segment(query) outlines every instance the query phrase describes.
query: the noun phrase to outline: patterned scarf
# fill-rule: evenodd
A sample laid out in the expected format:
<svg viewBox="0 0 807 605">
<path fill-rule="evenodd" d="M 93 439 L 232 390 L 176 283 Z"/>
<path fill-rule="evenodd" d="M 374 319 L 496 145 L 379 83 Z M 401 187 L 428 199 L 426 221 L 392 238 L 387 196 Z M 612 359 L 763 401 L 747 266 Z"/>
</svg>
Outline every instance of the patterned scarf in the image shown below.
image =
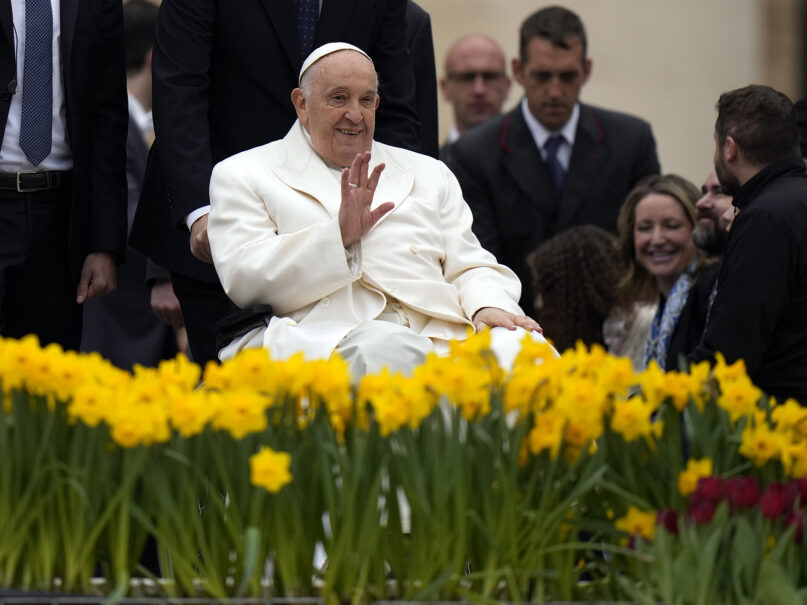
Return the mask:
<svg viewBox="0 0 807 605">
<path fill-rule="evenodd" d="M 687 301 L 689 291 L 694 281 L 692 274 L 697 263 L 697 257 L 685 270 L 674 284 L 666 303 L 660 302 L 651 327 L 649 339 L 644 354 L 644 366 L 647 367 L 651 360 L 656 360 L 661 370 L 666 370 L 666 356 L 669 343 L 681 313 Z"/>
</svg>

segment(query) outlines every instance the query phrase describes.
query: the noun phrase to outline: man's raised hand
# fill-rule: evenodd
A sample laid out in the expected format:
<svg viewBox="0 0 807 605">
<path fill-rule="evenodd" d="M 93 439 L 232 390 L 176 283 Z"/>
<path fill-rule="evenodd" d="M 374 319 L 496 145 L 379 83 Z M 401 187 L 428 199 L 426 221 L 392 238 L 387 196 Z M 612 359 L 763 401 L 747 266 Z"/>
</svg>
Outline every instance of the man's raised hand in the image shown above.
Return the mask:
<svg viewBox="0 0 807 605">
<path fill-rule="evenodd" d="M 394 203 L 386 202 L 371 210 L 375 190 L 381 174 L 385 167 L 383 163 L 376 166 L 368 176 L 371 155 L 369 151 L 356 155 L 350 167 L 343 169 L 341 183 L 341 203 L 339 213 L 339 224 L 344 247 L 347 248 L 358 241 L 386 214 L 394 208 Z"/>
</svg>

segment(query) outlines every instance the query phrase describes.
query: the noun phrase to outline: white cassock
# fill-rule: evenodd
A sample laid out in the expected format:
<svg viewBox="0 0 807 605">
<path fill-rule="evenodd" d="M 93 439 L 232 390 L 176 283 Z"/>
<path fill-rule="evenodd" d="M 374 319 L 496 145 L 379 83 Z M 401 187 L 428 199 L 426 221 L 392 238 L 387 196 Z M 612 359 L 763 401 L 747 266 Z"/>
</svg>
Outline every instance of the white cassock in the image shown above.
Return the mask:
<svg viewBox="0 0 807 605">
<path fill-rule="evenodd" d="M 420 154 L 373 141 L 371 167 L 383 162 L 386 166 L 374 195 L 374 206 L 391 201 L 395 206 L 349 252 L 344 249 L 337 217 L 342 196 L 338 170 L 330 169 L 313 149 L 298 120 L 283 139 L 232 156 L 214 167 L 210 187 L 211 210 L 208 231 L 214 264 L 227 295 L 240 307 L 263 303 L 271 305 L 275 314 L 265 327 L 256 328 L 231 343 L 219 353 L 223 360 L 248 347 L 266 347 L 275 359 L 284 359 L 300 351 L 309 359 L 329 357 L 343 338 L 361 323 L 378 317 L 391 304 L 401 303 L 411 330 L 430 339 L 438 353 L 447 352 L 450 339 L 464 339 L 474 313 L 484 307 L 496 307 L 522 316 L 518 303 L 521 287 L 516 275 L 483 249 L 471 230 L 472 216 L 454 176 L 443 163 Z M 520 329 L 515 344 L 524 332 Z"/>
</svg>

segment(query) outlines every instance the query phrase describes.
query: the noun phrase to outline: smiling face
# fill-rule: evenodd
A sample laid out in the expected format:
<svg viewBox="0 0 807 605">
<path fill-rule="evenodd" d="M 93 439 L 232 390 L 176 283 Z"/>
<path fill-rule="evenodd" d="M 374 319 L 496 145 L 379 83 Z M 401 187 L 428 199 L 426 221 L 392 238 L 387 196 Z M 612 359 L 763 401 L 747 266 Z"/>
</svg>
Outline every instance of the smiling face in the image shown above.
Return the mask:
<svg viewBox="0 0 807 605">
<path fill-rule="evenodd" d="M 693 238 L 698 247 L 712 254 L 718 254 L 722 251 L 734 213 L 726 213 L 732 206 L 732 198 L 723 191 L 716 173 L 712 171 L 708 176 L 701 189 L 702 195 L 696 203 L 698 222 L 693 233 Z"/>
<path fill-rule="evenodd" d="M 655 278 L 660 291 L 667 297 L 675 282 L 696 255 L 696 249 L 691 237 L 693 228 L 681 204 L 673 197 L 665 194 L 651 193 L 646 196 L 636 205 L 635 212 L 634 243 L 637 261 Z"/>
<path fill-rule="evenodd" d="M 309 134 L 315 150 L 326 162 L 342 167 L 349 166 L 357 154 L 371 150 L 375 124 L 375 114 L 379 101 L 376 76 L 372 63 L 360 53 L 350 50 L 341 50 L 324 57 L 313 65 L 304 76 L 303 88 L 296 88 L 292 93 L 292 99 L 299 119 Z"/>
<path fill-rule="evenodd" d="M 559 130 L 568 120 L 579 97 L 581 87 L 587 80 L 591 71 L 591 60 L 583 58 L 584 52 L 582 40 L 576 37 L 566 38 L 567 48 L 558 47 L 550 41 L 540 37 L 532 37 L 527 46 L 527 59 L 523 64 L 520 58 L 513 59 L 513 70 L 515 78 L 524 88 L 529 110 L 539 122 L 550 131 Z"/>
</svg>

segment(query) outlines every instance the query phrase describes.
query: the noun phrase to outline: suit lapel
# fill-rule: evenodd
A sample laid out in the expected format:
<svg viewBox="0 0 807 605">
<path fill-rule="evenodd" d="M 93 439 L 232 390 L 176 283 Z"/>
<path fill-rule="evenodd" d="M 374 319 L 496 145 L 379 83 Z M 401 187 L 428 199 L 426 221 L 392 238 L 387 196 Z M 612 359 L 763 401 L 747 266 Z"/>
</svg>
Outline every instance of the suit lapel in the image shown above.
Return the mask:
<svg viewBox="0 0 807 605">
<path fill-rule="evenodd" d="M 302 126 L 298 120 L 284 139 L 287 160 L 283 165 L 273 168 L 275 175 L 288 186 L 309 196 L 325 207 L 331 216 L 337 216 L 341 199 L 341 193 L 333 174 L 315 152 L 306 139 L 302 131 Z M 375 193 L 373 207 L 385 202 L 391 202 L 397 207 L 406 199 L 412 188 L 414 181 L 414 176 L 411 170 L 401 166 L 380 146 L 374 142 L 372 149 L 373 165 L 384 162 L 386 166 Z"/>
<path fill-rule="evenodd" d="M 604 133 L 600 124 L 590 107 L 581 104 L 580 117 L 564 189 L 558 213 L 557 229 L 562 230 L 572 225 L 576 214 L 581 204 L 586 197 L 590 188 L 596 181 L 608 158 L 606 148 L 603 144 L 604 138 Z"/>
<path fill-rule="evenodd" d="M 61 22 L 60 26 L 61 30 L 61 51 L 63 59 L 62 66 L 65 81 L 69 81 L 70 61 L 76 22 L 79 5 L 80 0 L 61 0 L 61 7 L 60 14 Z"/>
<path fill-rule="evenodd" d="M 347 23 L 353 11 L 356 0 L 323 0 L 322 8 L 315 35 L 314 44 L 314 49 L 325 43 L 329 42 L 342 40 Z"/>
<path fill-rule="evenodd" d="M 551 179 L 539 151 L 523 117 L 520 104 L 506 117 L 499 142 L 506 152 L 502 157 L 506 169 L 532 204 L 542 209 L 543 212 L 553 215 L 556 195 L 551 184 Z"/>
<path fill-rule="evenodd" d="M 0 0 L 0 25 L 7 42 L 11 53 L 15 53 L 15 48 L 13 32 L 13 17 L 11 7 L 10 0 Z"/>
<path fill-rule="evenodd" d="M 296 73 L 301 68 L 303 60 L 301 54 L 297 30 L 297 17 L 295 11 L 295 4 L 290 0 L 260 0 L 274 29 Z"/>
<path fill-rule="evenodd" d="M 392 202 L 395 206 L 393 210 L 384 215 L 373 228 L 377 227 L 399 207 L 403 204 L 411 192 L 414 185 L 414 174 L 412 170 L 400 164 L 388 153 L 386 148 L 374 141 L 372 148 L 372 161 L 374 165 L 382 162 L 386 165 L 374 194 L 373 209 L 384 202 Z"/>
</svg>

